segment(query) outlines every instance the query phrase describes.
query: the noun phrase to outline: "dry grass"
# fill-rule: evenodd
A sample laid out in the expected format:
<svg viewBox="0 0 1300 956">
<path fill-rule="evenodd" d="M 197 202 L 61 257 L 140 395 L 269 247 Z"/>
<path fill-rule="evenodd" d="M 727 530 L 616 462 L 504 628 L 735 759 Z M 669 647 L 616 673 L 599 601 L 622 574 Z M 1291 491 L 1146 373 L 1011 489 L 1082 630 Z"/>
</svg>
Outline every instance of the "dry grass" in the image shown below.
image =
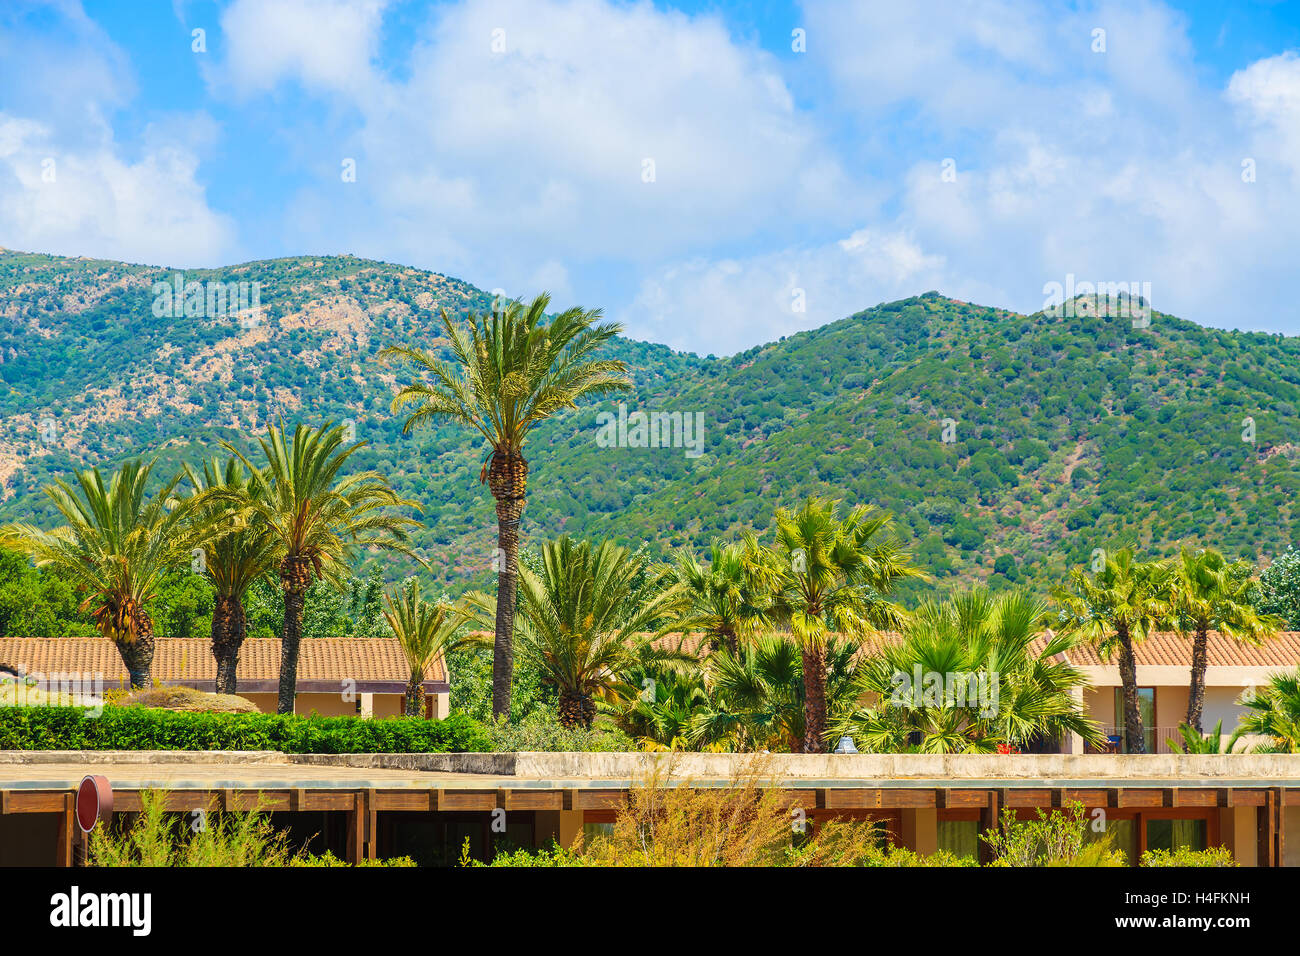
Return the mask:
<svg viewBox="0 0 1300 956">
<path fill-rule="evenodd" d="M 187 712 L 228 713 L 252 713 L 258 710 L 253 703 L 239 696 L 217 694 L 184 687 L 160 687 L 138 690 L 114 699 L 113 703 L 120 706 L 137 706 Z"/>
</svg>

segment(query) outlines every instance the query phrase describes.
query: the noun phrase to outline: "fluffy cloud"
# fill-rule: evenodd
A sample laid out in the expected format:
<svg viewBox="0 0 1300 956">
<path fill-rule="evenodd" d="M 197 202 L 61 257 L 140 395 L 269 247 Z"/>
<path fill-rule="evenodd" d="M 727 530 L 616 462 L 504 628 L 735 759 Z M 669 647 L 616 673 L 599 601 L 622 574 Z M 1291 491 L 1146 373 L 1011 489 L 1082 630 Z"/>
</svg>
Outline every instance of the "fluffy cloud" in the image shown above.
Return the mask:
<svg viewBox="0 0 1300 956">
<path fill-rule="evenodd" d="M 21 4 L 0 14 L 0 61 L 6 64 L 0 80 L 0 245 L 10 248 L 148 262 L 216 265 L 234 254 L 237 247 L 233 221 L 210 208 L 198 179 L 199 157 L 217 133 L 211 120 L 203 115 L 168 117 L 166 131 L 147 125 L 132 149 L 117 142 L 112 125 L 113 113 L 130 102 L 137 90 L 123 55 L 75 3 L 63 3 L 43 11 Z M 35 24 L 51 17 L 57 28 Z"/>
</svg>

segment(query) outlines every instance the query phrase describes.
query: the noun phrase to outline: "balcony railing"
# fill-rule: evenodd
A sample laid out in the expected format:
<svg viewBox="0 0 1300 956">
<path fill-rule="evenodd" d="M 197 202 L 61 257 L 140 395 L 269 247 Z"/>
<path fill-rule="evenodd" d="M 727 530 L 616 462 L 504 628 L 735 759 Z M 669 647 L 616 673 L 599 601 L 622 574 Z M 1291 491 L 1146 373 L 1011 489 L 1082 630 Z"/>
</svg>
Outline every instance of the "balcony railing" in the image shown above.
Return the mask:
<svg viewBox="0 0 1300 956">
<path fill-rule="evenodd" d="M 1144 727 L 1144 733 L 1146 744 L 1146 754 L 1165 754 L 1178 752 L 1168 743 L 1171 739 L 1181 744 L 1181 738 L 1177 725 L 1169 727 Z M 1102 725 L 1101 730 L 1109 742 L 1101 746 L 1089 746 L 1086 751 L 1090 753 L 1124 753 L 1129 752 L 1124 746 L 1124 727 Z"/>
</svg>

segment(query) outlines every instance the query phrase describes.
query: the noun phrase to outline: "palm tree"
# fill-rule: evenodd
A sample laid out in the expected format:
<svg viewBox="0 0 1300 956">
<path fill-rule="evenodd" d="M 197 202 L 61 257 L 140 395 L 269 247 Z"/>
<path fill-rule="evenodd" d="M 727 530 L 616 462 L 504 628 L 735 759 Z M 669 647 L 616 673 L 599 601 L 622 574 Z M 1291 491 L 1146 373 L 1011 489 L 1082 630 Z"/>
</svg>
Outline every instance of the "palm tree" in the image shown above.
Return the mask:
<svg viewBox="0 0 1300 956">
<path fill-rule="evenodd" d="M 986 589 L 978 588 L 939 604 L 927 600 L 911 617 L 900 645 L 885 646 L 861 671 L 860 693 L 874 697 L 874 703 L 850 714 L 837 730 L 853 736 L 864 750 L 898 752 L 917 744 L 922 752 L 991 752 L 998 743 L 1021 748 L 1039 739 L 1057 739 L 1076 732 L 1093 744 L 1102 740 L 1099 726 L 1082 715 L 1073 691 L 1086 685 L 1086 677 L 1063 657 L 1081 642 L 1078 635 L 1046 633 L 1041 625 L 1047 610 L 1043 602 L 1021 591 L 1010 591 L 992 597 Z"/>
<path fill-rule="evenodd" d="M 289 443 L 282 426 L 271 426 L 259 443 L 269 465 L 258 469 L 232 444 L 223 441 L 221 445 L 238 457 L 251 477 L 249 494 L 209 492 L 213 503 L 229 502 L 242 507 L 251 518 L 264 522 L 279 554 L 278 572 L 285 603 L 279 684 L 278 713 L 286 714 L 294 712 L 297 670 L 305 592 L 315 578 L 338 583 L 347 564 L 361 549 L 372 547 L 410 553 L 405 544 L 409 529 L 419 522 L 392 512 L 392 508 L 418 508 L 418 504 L 401 498 L 380 473 L 371 470 L 340 476 L 349 458 L 367 443 L 344 444 L 345 428 L 328 423 L 317 430 L 298 424 Z"/>
<path fill-rule="evenodd" d="M 1207 549 L 1193 553 L 1184 548 L 1170 583 L 1170 598 L 1174 625 L 1184 637 L 1189 631 L 1193 636 L 1190 690 L 1186 724 L 1197 733 L 1201 732 L 1201 719 L 1204 701 L 1209 631 L 1215 630 L 1224 637 L 1255 645 L 1284 626 L 1280 619 L 1257 613 L 1250 600 L 1252 565 L 1242 561 L 1230 563 L 1218 551 Z"/>
<path fill-rule="evenodd" d="M 1241 700 L 1248 712 L 1243 715 L 1228 745 L 1229 751 L 1240 737 L 1248 735 L 1267 736 L 1273 740 L 1270 744 L 1254 749 L 1259 752 L 1300 753 L 1300 669 L 1292 673 L 1274 674 L 1265 688 L 1245 697 Z"/>
<path fill-rule="evenodd" d="M 683 634 L 700 632 L 713 650 L 725 649 L 734 656 L 738 653 L 740 642 L 751 637 L 768 622 L 763 570 L 760 566 L 762 550 L 751 533 L 741 544 L 724 544 L 716 542 L 711 547 L 709 564 L 706 568 L 690 553 L 681 554 L 673 568 L 673 580 L 679 606 L 669 626 Z"/>
<path fill-rule="evenodd" d="M 737 655 L 721 649 L 707 660 L 708 705 L 691 719 L 691 742 L 697 746 L 724 743 L 730 749 L 741 751 L 761 750 L 798 752 L 805 746 L 806 688 L 802 667 L 806 658 L 797 643 L 787 634 L 771 633 L 758 636 L 741 646 Z M 824 694 L 828 722 L 836 723 L 853 710 L 859 698 L 858 671 L 862 658 L 860 641 L 831 634 L 826 640 Z"/>
<path fill-rule="evenodd" d="M 419 582 L 409 578 L 397 596 L 385 594 L 384 618 L 401 647 L 409 668 L 410 675 L 405 695 L 405 716 L 418 716 L 422 709 L 424 680 L 431 666 L 441 657 L 452 651 L 483 642 L 477 634 L 462 631 L 463 626 L 479 617 L 481 604 L 477 597 L 467 597 L 455 606 L 442 602 L 431 604 L 421 598 Z"/>
<path fill-rule="evenodd" d="M 610 711 L 614 725 L 634 739 L 646 750 L 700 749 L 692 730 L 695 717 L 709 707 L 709 698 L 702 671 L 698 668 L 638 667 L 631 667 L 622 677 L 627 686 L 618 696 L 620 700 Z"/>
<path fill-rule="evenodd" d="M 231 457 L 223 464 L 215 459 L 204 464 L 202 473 L 186 464 L 186 473 L 193 488 L 193 518 L 220 530 L 203 543 L 205 574 L 214 588 L 214 609 L 211 628 L 212 651 L 217 664 L 215 691 L 220 694 L 236 694 L 239 656 L 246 634 L 245 596 L 249 586 L 276 565 L 278 542 L 266 523 L 240 504 L 260 496 L 262 487 L 247 474 L 240 459 Z"/>
<path fill-rule="evenodd" d="M 50 532 L 25 523 L 12 524 L 3 530 L 4 542 L 30 555 L 38 566 L 52 568 L 74 582 L 78 590 L 86 594 L 80 609 L 89 610 L 99 633 L 114 642 L 129 673 L 131 687 L 145 687 L 150 681 L 154 647 L 153 621 L 146 609 L 167 569 L 189 559 L 190 548 L 208 533 L 201 521 L 191 523 L 187 504 L 171 498 L 179 475 L 166 482 L 149 498 L 147 488 L 154 464 L 137 460 L 126 461 L 106 484 L 98 468 L 76 472 L 76 488 L 59 479 L 44 489 L 66 523 Z"/>
<path fill-rule="evenodd" d="M 513 661 L 512 636 L 516 602 L 520 518 L 525 504 L 528 465 L 522 450 L 531 429 L 564 408 L 574 408 L 581 397 L 602 395 L 630 387 L 623 361 L 592 359 L 595 352 L 622 330 L 617 323 L 595 325 L 602 313 L 572 308 L 544 322 L 549 296 L 542 293 L 527 306 L 513 301 L 487 315 L 470 315 L 468 330 L 453 324 L 444 310 L 440 315 L 453 361 L 441 361 L 422 349 L 390 346 L 380 354 L 409 361 L 422 376 L 404 387 L 393 398 L 393 412 L 414 405 L 403 426 L 404 434 L 425 421 L 448 419 L 479 431 L 491 448 L 490 459 L 481 467 L 480 482 L 486 481 L 495 500 L 498 523 L 498 583 L 493 660 L 493 714 L 498 717 L 509 714 Z"/>
<path fill-rule="evenodd" d="M 895 541 L 882 539 L 892 523 L 889 516 L 861 504 L 840 518 L 838 501 L 810 496 L 796 512 L 778 508 L 775 518 L 778 565 L 773 582 L 773 615 L 789 628 L 802 652 L 802 675 L 805 682 L 804 753 L 822 753 L 828 731 L 826 691 L 826 644 L 828 627 L 858 638 L 873 629 L 900 627 L 906 617 L 902 610 L 886 598 L 899 580 L 920 575 Z"/>
<path fill-rule="evenodd" d="M 1057 597 L 1063 607 L 1060 618 L 1065 631 L 1079 631 L 1086 640 L 1097 645 L 1103 658 L 1108 659 L 1117 654 L 1123 692 L 1125 735 L 1128 752 L 1142 755 L 1147 751 L 1138 696 L 1134 647 L 1170 617 L 1168 602 L 1170 568 L 1162 562 L 1138 562 L 1128 547 L 1107 554 L 1100 569 L 1091 577 L 1078 567 L 1071 571 L 1067 588 L 1057 590 Z"/>
<path fill-rule="evenodd" d="M 1234 736 L 1225 742 L 1223 738 L 1222 721 L 1220 718 L 1210 735 L 1203 735 L 1201 731 L 1183 723 L 1178 728 L 1180 740 L 1169 739 L 1167 742 L 1172 752 L 1190 754 L 1221 754 L 1230 753 L 1238 738 Z"/>
<path fill-rule="evenodd" d="M 670 610 L 671 594 L 657 577 L 638 589 L 637 580 L 644 570 L 642 562 L 625 549 L 607 541 L 594 548 L 590 542 L 577 543 L 565 536 L 542 546 L 540 574 L 524 568 L 521 577 L 521 648 L 546 681 L 555 686 L 559 697 L 559 720 L 564 726 L 589 728 L 597 713 L 596 697 L 613 697 L 619 685 L 627 686 L 627 671 L 673 659 L 684 660 L 686 655 L 657 648 L 650 633 Z"/>
</svg>

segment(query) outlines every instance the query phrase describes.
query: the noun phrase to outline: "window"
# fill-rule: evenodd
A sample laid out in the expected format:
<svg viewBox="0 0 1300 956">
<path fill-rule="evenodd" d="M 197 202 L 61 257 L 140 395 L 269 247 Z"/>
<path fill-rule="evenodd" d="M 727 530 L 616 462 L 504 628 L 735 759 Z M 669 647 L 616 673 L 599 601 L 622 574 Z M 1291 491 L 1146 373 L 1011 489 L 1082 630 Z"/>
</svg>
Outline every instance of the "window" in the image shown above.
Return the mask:
<svg viewBox="0 0 1300 956">
<path fill-rule="evenodd" d="M 941 851 L 947 851 L 958 857 L 976 859 L 979 851 L 979 822 L 975 820 L 940 820 L 937 824 L 937 848 Z"/>
<path fill-rule="evenodd" d="M 1157 752 L 1157 736 L 1155 702 L 1155 688 L 1149 687 L 1137 687 L 1139 708 L 1143 726 L 1143 733 L 1146 753 L 1153 754 Z M 1115 720 L 1116 732 L 1120 739 L 1121 746 L 1120 752 L 1127 753 L 1131 751 L 1125 739 L 1125 713 L 1123 687 L 1117 687 L 1114 692 L 1115 706 Z"/>
<path fill-rule="evenodd" d="M 1207 849 L 1207 822 L 1203 819 L 1186 820 L 1172 819 L 1151 819 L 1146 822 L 1147 842 L 1147 849 L 1173 851 L 1184 849 L 1199 851 Z"/>
</svg>

